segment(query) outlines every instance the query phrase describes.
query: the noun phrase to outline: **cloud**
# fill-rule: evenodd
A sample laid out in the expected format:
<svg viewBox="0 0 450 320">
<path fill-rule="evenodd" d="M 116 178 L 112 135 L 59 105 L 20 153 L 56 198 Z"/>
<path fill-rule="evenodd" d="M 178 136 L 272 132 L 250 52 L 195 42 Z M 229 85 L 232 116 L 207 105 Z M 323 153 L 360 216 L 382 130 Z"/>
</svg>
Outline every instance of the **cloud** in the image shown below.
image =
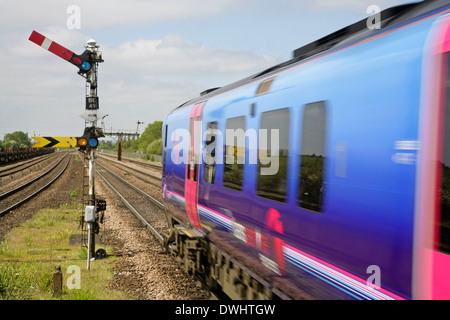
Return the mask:
<svg viewBox="0 0 450 320">
<path fill-rule="evenodd" d="M 275 58 L 251 52 L 207 47 L 201 43 L 190 42 L 176 34 L 169 34 L 160 39 L 141 39 L 124 43 L 118 47 L 110 46 L 103 49 L 103 56 L 105 63 L 100 65 L 102 93 L 105 97 L 103 103 L 126 116 L 129 111 L 124 106 L 133 110 L 135 117 L 142 116 L 148 119 L 157 115 L 159 119 L 163 119 L 166 114 L 184 102 L 198 96 L 203 91 L 208 88 L 226 85 L 262 70 L 279 62 Z M 146 120 L 137 118 L 133 121 Z"/>
<path fill-rule="evenodd" d="M 407 3 L 420 2 L 420 0 L 319 0 L 309 1 L 289 0 L 266 1 L 254 6 L 257 15 L 258 14 L 270 12 L 271 17 L 279 17 L 290 18 L 294 17 L 305 20 L 309 23 L 309 19 L 313 17 L 316 23 L 323 20 L 323 24 L 327 24 L 335 20 L 340 20 L 344 17 L 351 17 L 354 19 L 360 17 L 361 19 L 370 15 L 367 11 L 370 6 L 375 5 L 379 7 L 383 10 L 387 8 Z"/>
<path fill-rule="evenodd" d="M 381 8 L 382 10 L 394 6 L 411 2 L 415 1 L 413 0 L 349 0 L 337 1 L 335 0 L 316 0 L 311 3 L 309 9 L 313 11 L 342 12 L 346 11 L 350 11 L 358 14 L 364 16 L 370 14 L 366 11 L 370 6 L 375 5 Z M 295 0 L 290 3 L 293 5 L 299 4 Z"/>
<path fill-rule="evenodd" d="M 122 66 L 128 73 L 132 71 L 140 74 L 169 80 L 186 81 L 194 82 L 208 86 L 210 81 L 220 77 L 224 81 L 234 81 L 280 62 L 272 57 L 247 51 L 215 48 L 211 48 L 199 43 L 187 41 L 177 34 L 169 34 L 160 39 L 141 39 L 124 43 L 118 47 L 112 47 L 104 49 L 104 59 L 110 59 L 110 66 Z"/>
<path fill-rule="evenodd" d="M 31 27 L 66 26 L 68 20 L 73 21 L 74 16 L 79 10 L 73 11 L 73 6 L 79 8 L 81 28 L 94 29 L 101 29 L 124 26 L 140 26 L 163 21 L 168 22 L 183 21 L 212 16 L 225 12 L 239 10 L 252 4 L 256 0 L 216 0 L 212 1 L 196 0 L 100 0 L 93 1 L 89 0 L 61 0 L 57 1 L 51 0 L 30 1 L 26 0 L 1 0 L 0 5 L 0 10 L 2 14 L 0 34 L 6 34 L 12 30 L 20 29 L 25 25 Z"/>
<path fill-rule="evenodd" d="M 222 86 L 255 73 L 279 62 L 272 57 L 248 51 L 209 47 L 199 42 L 189 41 L 176 34 L 169 34 L 159 39 L 140 39 L 123 43 L 119 46 L 109 45 L 101 45 L 105 62 L 99 65 L 99 83 L 98 92 L 101 112 L 110 115 L 105 120 L 106 126 L 121 129 L 134 128 L 137 120 L 150 123 L 156 120 L 163 120 L 166 114 L 184 102 L 198 96 L 200 92 L 211 87 Z M 85 109 L 85 80 L 76 73 L 76 67 L 29 41 L 15 39 L 0 54 L 0 67 L 5 76 L 0 79 L 0 103 L 3 107 L 0 116 L 0 127 L 7 132 L 14 130 L 20 130 L 53 136 L 68 136 L 80 134 L 84 122 L 79 116 Z M 74 33 L 62 28 L 51 27 L 41 33 L 71 49 L 79 47 L 79 42 L 84 43 L 86 36 L 80 33 Z"/>
<path fill-rule="evenodd" d="M 196 18 L 205 17 L 217 14 L 224 11 L 235 10 L 242 7 L 242 1 L 236 0 L 216 0 L 212 1 L 196 0 L 154 0 L 150 1 L 138 0 L 124 1 L 120 0 L 98 1 L 90 1 L 84 0 L 80 2 L 80 7 L 89 27 L 104 27 L 122 25 L 139 25 L 163 21 L 184 21 Z"/>
</svg>

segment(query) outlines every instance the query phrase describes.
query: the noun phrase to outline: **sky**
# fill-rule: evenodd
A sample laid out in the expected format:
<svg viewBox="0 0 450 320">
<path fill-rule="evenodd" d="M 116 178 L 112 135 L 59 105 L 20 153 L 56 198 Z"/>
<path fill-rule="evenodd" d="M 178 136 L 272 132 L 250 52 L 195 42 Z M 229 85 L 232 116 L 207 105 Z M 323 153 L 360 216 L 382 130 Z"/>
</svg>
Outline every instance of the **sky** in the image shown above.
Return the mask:
<svg viewBox="0 0 450 320">
<path fill-rule="evenodd" d="M 95 39 L 105 61 L 99 65 L 98 82 L 99 111 L 106 116 L 104 122 L 106 130 L 136 132 L 138 121 L 145 122 L 138 127 L 141 134 L 149 123 L 163 120 L 170 111 L 209 88 L 224 86 L 290 59 L 294 50 L 348 25 L 370 16 L 369 6 L 375 5 L 382 9 L 419 0 L 150 0 L 36 0 L 0 0 L 0 140 L 7 133 L 22 131 L 31 136 L 81 136 L 86 123 L 80 116 L 85 110 L 86 80 L 77 74 L 78 68 L 28 40 L 33 29 L 77 54 L 83 53 L 87 40 Z"/>
</svg>

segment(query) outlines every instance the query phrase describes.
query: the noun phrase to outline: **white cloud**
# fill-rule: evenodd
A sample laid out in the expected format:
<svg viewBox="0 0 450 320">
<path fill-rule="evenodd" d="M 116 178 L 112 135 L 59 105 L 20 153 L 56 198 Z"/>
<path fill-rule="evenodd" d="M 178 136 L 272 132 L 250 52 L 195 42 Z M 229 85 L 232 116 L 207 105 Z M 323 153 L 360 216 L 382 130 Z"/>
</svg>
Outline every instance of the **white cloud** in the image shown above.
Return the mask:
<svg viewBox="0 0 450 320">
<path fill-rule="evenodd" d="M 222 86 L 269 67 L 279 62 L 271 57 L 247 51 L 212 48 L 200 43 L 187 41 L 179 35 L 171 34 L 159 39 L 141 39 L 124 43 L 119 46 L 106 45 L 100 47 L 105 61 L 99 65 L 99 83 L 98 94 L 100 101 L 100 112 L 111 115 L 105 119 L 106 126 L 120 129 L 133 128 L 137 120 L 148 123 L 163 119 L 167 113 L 186 101 L 199 95 L 201 91 L 211 87 Z M 0 52 L 0 67 L 5 76 L 0 79 L 0 103 L 3 107 L 0 116 L 0 127 L 6 131 L 19 130 L 31 132 L 35 131 L 42 135 L 67 136 L 80 134 L 84 122 L 79 116 L 84 110 L 85 80 L 76 73 L 76 67 L 27 40 L 13 40 L 5 51 Z M 69 48 L 76 48 L 85 36 L 56 28 L 48 28 L 43 34 Z"/>
<path fill-rule="evenodd" d="M 212 48 L 207 47 L 200 43 L 189 42 L 178 35 L 171 34 L 159 39 L 141 39 L 124 43 L 118 47 L 104 48 L 104 59 L 108 59 L 111 67 L 122 66 L 125 73 L 130 73 L 131 69 L 138 74 L 161 78 L 167 80 L 188 81 L 209 86 L 212 79 L 219 78 L 223 81 L 234 81 L 280 62 L 272 57 L 247 51 Z"/>
<path fill-rule="evenodd" d="M 284 18 L 290 17 L 291 18 L 296 17 L 299 19 L 306 19 L 312 29 L 322 25 L 327 25 L 331 22 L 335 22 L 347 17 L 354 19 L 363 18 L 369 16 L 368 11 L 369 6 L 375 5 L 379 7 L 383 10 L 387 8 L 403 4 L 415 2 L 419 2 L 422 0 L 317 0 L 311 1 L 289 0 L 263 1 L 253 7 L 261 12 L 270 12 L 271 17 Z M 307 18 L 313 18 L 316 23 L 312 24 Z M 302 32 L 307 34 L 308 30 L 302 30 Z"/>
<path fill-rule="evenodd" d="M 345 0 L 341 1 L 331 0 L 316 0 L 311 2 L 310 9 L 314 11 L 327 11 L 325 12 L 341 11 L 339 12 L 351 11 L 363 16 L 367 15 L 367 7 L 374 5 L 379 6 L 382 10 L 394 6 L 411 2 L 418 2 L 418 0 L 353 0 Z M 294 6 L 300 3 L 294 0 L 291 2 Z"/>
<path fill-rule="evenodd" d="M 150 121 L 140 117 L 157 120 L 162 119 L 169 112 L 186 101 L 199 96 L 200 92 L 212 87 L 222 86 L 238 80 L 271 66 L 279 62 L 274 58 L 267 56 L 245 51 L 210 48 L 200 43 L 189 42 L 178 35 L 172 34 L 159 39 L 141 39 L 125 43 L 117 47 L 108 47 L 103 50 L 103 56 L 105 63 L 100 65 L 101 91 L 105 98 L 101 98 L 101 105 L 113 108 L 116 113 L 111 116 L 111 120 L 121 114 L 125 117 L 133 110 L 134 122 L 138 120 Z"/>
<path fill-rule="evenodd" d="M 124 25 L 146 24 L 161 21 L 186 20 L 213 15 L 224 11 L 235 10 L 243 6 L 242 1 L 236 0 L 216 0 L 212 1 L 196 0 L 154 0 L 150 1 L 138 0 L 125 1 L 121 0 L 97 1 L 92 1 L 82 0 L 79 5 L 83 16 L 86 20 L 89 27 L 102 27 Z"/>
<path fill-rule="evenodd" d="M 59 26 L 66 27 L 67 20 L 72 20 L 74 12 L 69 10 L 69 6 L 79 6 L 81 29 L 90 28 L 98 29 L 122 26 L 140 26 L 156 22 L 167 21 L 185 21 L 198 18 L 212 16 L 224 12 L 239 10 L 255 2 L 255 0 L 216 0 L 212 1 L 196 0 L 100 0 L 93 1 L 89 0 L 61 0 L 57 1 L 51 0 L 30 1 L 26 0 L 1 0 L 0 5 L 0 10 L 2 17 L 0 21 L 0 33 L 6 34 L 13 30 L 23 28 L 24 26 L 35 27 Z"/>
</svg>

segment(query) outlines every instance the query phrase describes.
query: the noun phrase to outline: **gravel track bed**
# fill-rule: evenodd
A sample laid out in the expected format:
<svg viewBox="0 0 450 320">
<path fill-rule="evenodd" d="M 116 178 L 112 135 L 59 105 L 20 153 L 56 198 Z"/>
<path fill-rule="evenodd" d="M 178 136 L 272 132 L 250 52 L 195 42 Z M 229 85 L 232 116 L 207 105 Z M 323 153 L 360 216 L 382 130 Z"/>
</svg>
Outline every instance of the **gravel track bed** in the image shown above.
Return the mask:
<svg viewBox="0 0 450 320">
<path fill-rule="evenodd" d="M 144 162 L 141 165 L 139 161 L 135 161 L 126 159 L 122 159 L 122 161 L 119 161 L 115 158 L 111 156 L 106 155 L 102 155 L 97 153 L 98 157 L 97 159 L 106 159 L 107 161 L 116 163 L 120 165 L 121 166 L 127 166 L 133 168 L 142 172 L 149 175 L 154 176 L 160 180 L 161 180 L 162 176 L 162 169 L 161 167 L 155 168 L 150 166 Z"/>
<path fill-rule="evenodd" d="M 135 168 L 141 171 L 141 174 L 137 173 L 133 170 L 131 170 L 121 164 L 116 162 L 112 163 L 107 160 L 101 159 L 100 163 L 115 173 L 119 175 L 123 178 L 150 195 L 160 202 L 163 202 L 162 195 L 161 180 L 157 181 L 154 179 L 148 177 L 147 174 L 154 175 L 154 172 L 150 173 L 146 172 L 145 169 L 141 170 L 137 167 Z M 152 183 L 159 182 L 158 186 L 149 183 L 149 179 Z M 161 175 L 161 173 L 158 174 Z"/>
<path fill-rule="evenodd" d="M 80 192 L 82 187 L 82 163 L 73 155 L 66 170 L 57 181 L 26 203 L 13 210 L 4 216 L 0 218 L 0 241 L 2 241 L 7 232 L 13 228 L 21 224 L 29 219 L 41 209 L 50 208 L 58 208 L 62 205 L 72 203 L 71 192 L 77 190 Z M 37 173 L 30 173 L 30 177 L 35 175 Z"/>
<path fill-rule="evenodd" d="M 17 174 L 20 174 L 20 171 L 27 169 L 29 170 L 41 163 L 47 159 L 48 159 L 55 156 L 55 152 L 51 154 L 43 155 L 36 157 L 28 159 L 23 160 L 19 162 L 11 164 L 4 164 L 0 165 L 0 181 L 5 178 L 9 176 L 11 176 L 11 177 Z"/>
<path fill-rule="evenodd" d="M 64 168 L 67 162 L 67 158 L 61 157 L 57 160 L 63 160 L 58 163 L 56 161 L 49 165 L 47 169 L 42 171 L 38 174 L 33 174 L 32 177 L 33 179 L 41 174 L 46 172 L 46 170 L 51 170 L 50 172 L 33 183 L 3 199 L 0 204 L 0 211 L 2 211 L 13 205 L 14 205 L 35 192 L 46 185 L 60 173 Z M 30 181 L 32 179 L 28 179 L 23 183 Z M 18 187 L 23 184 L 19 184 L 15 187 Z M 70 157 L 74 155 L 66 155 Z M 54 164 L 57 166 L 53 168 Z"/>
<path fill-rule="evenodd" d="M 201 284 L 185 274 L 180 264 L 172 257 L 164 252 L 158 241 L 154 238 L 138 219 L 132 215 L 115 193 L 105 184 L 101 178 L 96 178 L 96 193 L 102 198 L 107 200 L 107 209 L 105 215 L 105 220 L 100 232 L 108 235 L 108 241 L 113 245 L 115 252 L 119 257 L 114 275 L 113 286 L 137 294 L 140 299 L 159 300 L 209 300 L 209 292 L 202 289 Z"/>
<path fill-rule="evenodd" d="M 161 234 L 167 237 L 169 234 L 170 230 L 168 226 L 165 214 L 162 209 L 158 208 L 149 198 L 142 195 L 142 194 L 128 186 L 128 185 L 107 171 L 101 168 L 97 167 L 97 171 L 101 173 L 126 199 L 143 217 L 147 221 Z M 127 175 L 124 179 L 128 180 L 130 177 Z M 100 178 L 102 181 L 104 180 Z"/>
<path fill-rule="evenodd" d="M 59 153 L 55 153 L 53 156 L 31 167 L 16 173 L 0 178 L 0 194 L 5 193 L 33 179 L 37 176 L 45 172 L 51 168 L 63 155 Z"/>
</svg>

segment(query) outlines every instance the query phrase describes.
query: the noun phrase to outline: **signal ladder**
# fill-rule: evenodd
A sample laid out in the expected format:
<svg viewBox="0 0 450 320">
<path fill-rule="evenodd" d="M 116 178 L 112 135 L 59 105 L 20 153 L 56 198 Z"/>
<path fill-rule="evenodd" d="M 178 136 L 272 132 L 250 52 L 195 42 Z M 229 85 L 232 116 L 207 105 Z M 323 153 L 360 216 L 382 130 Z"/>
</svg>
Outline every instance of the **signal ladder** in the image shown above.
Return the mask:
<svg viewBox="0 0 450 320">
<path fill-rule="evenodd" d="M 84 160 L 83 161 L 83 175 L 82 196 L 83 209 L 80 213 L 80 224 L 82 233 L 81 238 L 81 246 L 84 247 L 88 248 L 88 232 L 87 223 L 85 223 L 84 214 L 84 208 L 88 205 L 89 197 L 89 171 L 86 160 L 83 156 Z"/>
<path fill-rule="evenodd" d="M 88 163 L 84 157 L 83 172 L 82 201 L 83 205 L 83 209 L 90 204 L 89 202 L 90 198 L 89 193 L 89 170 Z M 96 198 L 95 203 L 96 221 L 94 224 L 95 234 L 99 234 L 99 223 L 103 223 L 103 219 L 106 208 L 106 200 Z M 81 247 L 86 247 L 89 251 L 88 240 L 88 234 L 89 232 L 87 223 L 85 223 L 85 214 L 84 210 L 82 210 L 80 214 L 80 224 L 82 233 L 81 238 Z M 106 255 L 106 251 L 103 249 L 98 249 L 95 253 L 95 258 L 98 259 L 104 258 Z M 96 236 L 96 242 L 100 242 L 99 241 Z"/>
</svg>

